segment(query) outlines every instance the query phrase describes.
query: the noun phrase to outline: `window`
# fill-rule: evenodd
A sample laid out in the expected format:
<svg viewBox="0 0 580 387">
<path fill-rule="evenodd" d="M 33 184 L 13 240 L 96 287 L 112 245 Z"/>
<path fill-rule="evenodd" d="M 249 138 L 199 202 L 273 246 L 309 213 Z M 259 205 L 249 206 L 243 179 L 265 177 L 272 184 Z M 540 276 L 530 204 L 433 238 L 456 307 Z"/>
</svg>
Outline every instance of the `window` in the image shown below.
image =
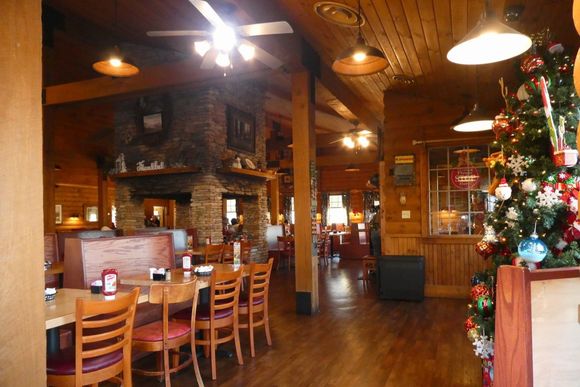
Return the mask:
<svg viewBox="0 0 580 387">
<path fill-rule="evenodd" d="M 289 217 L 290 215 L 289 223 L 291 224 L 295 224 L 295 212 L 294 201 L 294 197 L 291 197 L 290 200 L 290 204 Z"/>
<path fill-rule="evenodd" d="M 237 209 L 237 199 L 226 199 L 226 213 L 225 215 L 229 223 L 231 220 L 235 218 L 237 219 L 238 218 Z"/>
<path fill-rule="evenodd" d="M 496 197 L 488 196 L 487 192 L 490 181 L 490 170 L 485 166 L 483 158 L 489 156 L 489 145 L 477 146 L 441 147 L 429 149 L 429 204 L 430 234 L 435 235 L 473 235 L 481 233 L 486 208 L 493 208 L 493 203 L 488 203 Z"/>
<path fill-rule="evenodd" d="M 338 194 L 339 195 L 329 195 L 328 201 L 327 220 L 327 225 L 336 224 L 347 224 L 348 215 L 345 207 L 343 203 L 343 199 L 342 195 Z"/>
</svg>

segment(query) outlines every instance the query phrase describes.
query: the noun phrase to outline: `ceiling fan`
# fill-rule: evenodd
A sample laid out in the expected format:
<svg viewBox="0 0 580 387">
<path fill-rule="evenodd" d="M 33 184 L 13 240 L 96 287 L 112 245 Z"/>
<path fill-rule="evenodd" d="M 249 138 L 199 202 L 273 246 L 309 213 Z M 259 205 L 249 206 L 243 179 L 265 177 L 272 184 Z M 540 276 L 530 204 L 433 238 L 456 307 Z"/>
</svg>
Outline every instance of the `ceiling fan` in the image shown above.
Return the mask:
<svg viewBox="0 0 580 387">
<path fill-rule="evenodd" d="M 224 68 L 232 66 L 232 56 L 236 50 L 245 61 L 255 58 L 274 70 L 282 66 L 283 62 L 266 51 L 244 38 L 256 36 L 293 33 L 292 27 L 286 21 L 281 21 L 234 26 L 227 25 L 207 1 L 197 0 L 188 0 L 210 23 L 214 27 L 214 31 L 196 30 L 158 31 L 148 31 L 147 35 L 151 37 L 164 37 L 191 36 L 204 38 L 194 42 L 194 51 L 203 58 L 201 65 L 201 69 L 211 69 L 216 65 Z"/>
<path fill-rule="evenodd" d="M 343 137 L 329 143 L 331 144 L 341 142 L 342 142 L 343 146 L 349 149 L 355 149 L 355 151 L 359 151 L 361 149 L 366 149 L 371 144 L 370 137 L 374 137 L 377 135 L 366 129 L 358 129 L 359 122 L 356 120 L 352 121 L 354 127 L 347 133 L 345 133 Z"/>
</svg>

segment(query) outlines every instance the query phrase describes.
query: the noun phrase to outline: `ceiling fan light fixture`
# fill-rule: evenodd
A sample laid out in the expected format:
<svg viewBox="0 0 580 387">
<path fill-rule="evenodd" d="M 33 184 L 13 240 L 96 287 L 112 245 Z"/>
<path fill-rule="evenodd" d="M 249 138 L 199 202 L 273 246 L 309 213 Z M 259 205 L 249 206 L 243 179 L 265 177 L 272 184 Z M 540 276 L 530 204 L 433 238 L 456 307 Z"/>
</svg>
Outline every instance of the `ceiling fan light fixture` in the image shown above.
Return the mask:
<svg viewBox="0 0 580 387">
<path fill-rule="evenodd" d="M 224 68 L 230 66 L 231 62 L 228 54 L 223 52 L 220 52 L 217 56 L 215 60 L 216 65 L 217 65 Z"/>
<path fill-rule="evenodd" d="M 471 112 L 456 125 L 452 129 L 458 132 L 475 132 L 491 130 L 492 129 L 493 119 L 489 119 L 490 115 L 486 113 L 479 108 L 478 104 L 475 104 Z"/>
<path fill-rule="evenodd" d="M 370 144 L 370 142 L 366 136 L 360 136 L 357 138 L 357 142 L 359 146 L 363 148 L 367 148 Z"/>
<path fill-rule="evenodd" d="M 351 149 L 354 149 L 356 144 L 355 143 L 353 139 L 349 136 L 345 136 L 342 141 L 344 146 L 345 146 Z"/>
<path fill-rule="evenodd" d="M 228 52 L 232 50 L 236 44 L 236 35 L 234 31 L 231 27 L 227 26 L 222 27 L 218 28 L 214 31 L 213 36 L 213 45 L 216 49 L 224 52 Z"/>
<path fill-rule="evenodd" d="M 211 45 L 209 41 L 205 40 L 201 41 L 198 41 L 194 42 L 194 50 L 198 55 L 202 57 L 211 49 Z"/>
<path fill-rule="evenodd" d="M 447 53 L 447 59 L 454 63 L 466 65 L 472 65 L 493 63 L 509 59 L 525 52 L 531 47 L 532 41 L 529 37 L 502 23 L 498 19 L 487 2 L 485 11 L 477 25 L 457 44 Z"/>
<path fill-rule="evenodd" d="M 255 54 L 255 47 L 252 46 L 247 44 L 242 44 L 238 46 L 238 51 L 242 57 L 245 61 L 248 61 L 254 58 Z"/>
</svg>

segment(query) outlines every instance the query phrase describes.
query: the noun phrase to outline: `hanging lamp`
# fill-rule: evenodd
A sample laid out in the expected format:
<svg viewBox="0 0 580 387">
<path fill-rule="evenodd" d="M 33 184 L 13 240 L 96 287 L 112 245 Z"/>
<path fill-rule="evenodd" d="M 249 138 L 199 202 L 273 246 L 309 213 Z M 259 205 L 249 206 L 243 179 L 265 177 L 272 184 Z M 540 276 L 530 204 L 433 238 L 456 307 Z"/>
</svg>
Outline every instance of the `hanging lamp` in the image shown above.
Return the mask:
<svg viewBox="0 0 580 387">
<path fill-rule="evenodd" d="M 111 51 L 106 55 L 106 59 L 93 63 L 92 68 L 96 71 L 104 75 L 115 77 L 130 77 L 139 73 L 140 69 L 129 60 L 125 58 L 120 49 L 116 44 Z M 116 31 L 117 17 L 117 0 L 114 0 L 114 12 L 113 31 Z"/>
<path fill-rule="evenodd" d="M 356 167 L 353 163 L 349 163 L 344 170 L 346 172 L 359 172 L 360 170 L 360 168 Z"/>
<path fill-rule="evenodd" d="M 502 61 L 517 56 L 528 50 L 532 44 L 532 40 L 528 36 L 523 34 L 500 22 L 490 4 L 490 0 L 486 0 L 484 12 L 478 24 L 457 44 L 447 53 L 447 59 L 452 62 L 459 64 L 468 65 L 487 64 Z"/>
<path fill-rule="evenodd" d="M 476 102 L 472 109 L 466 117 L 462 119 L 459 123 L 452 127 L 454 131 L 461 132 L 474 132 L 490 130 L 492 129 L 493 120 L 489 118 L 490 115 L 480 109 L 478 104 Z"/>
<path fill-rule="evenodd" d="M 358 1 L 358 36 L 355 45 L 348 48 L 339 54 L 332 65 L 332 70 L 339 74 L 353 76 L 368 75 L 376 73 L 383 70 L 388 66 L 388 62 L 384 54 L 380 49 L 367 45 L 362 35 L 361 26 L 361 21 L 362 15 L 360 1 Z"/>
</svg>

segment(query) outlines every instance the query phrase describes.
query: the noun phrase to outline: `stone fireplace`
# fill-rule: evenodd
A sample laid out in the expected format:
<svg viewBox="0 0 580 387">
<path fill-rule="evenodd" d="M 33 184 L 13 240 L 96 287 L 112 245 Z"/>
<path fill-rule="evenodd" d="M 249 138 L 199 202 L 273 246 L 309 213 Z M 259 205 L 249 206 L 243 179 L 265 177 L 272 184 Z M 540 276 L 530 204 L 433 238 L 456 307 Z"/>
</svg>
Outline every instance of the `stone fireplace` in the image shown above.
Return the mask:
<svg viewBox="0 0 580 387">
<path fill-rule="evenodd" d="M 223 195 L 239 197 L 243 204 L 244 230 L 258 250 L 257 258 L 265 258 L 267 251 L 265 239 L 268 217 L 266 180 L 258 178 L 221 172 L 223 155 L 231 156 L 235 153 L 243 160 L 248 159 L 258 167 L 265 166 L 265 116 L 263 108 L 265 95 L 263 89 L 251 82 L 233 82 L 222 85 L 209 86 L 197 89 L 176 91 L 160 96 L 126 102 L 117 110 L 115 124 L 115 143 L 117 154 L 123 153 L 128 172 L 136 171 L 137 162 L 144 161 L 147 166 L 153 161 L 164 162 L 166 168 L 175 168 L 175 174 L 158 174 L 116 179 L 117 227 L 129 231 L 144 227 L 144 211 L 143 202 L 145 198 L 175 199 L 175 228 L 197 228 L 201 244 L 208 236 L 214 241 L 222 241 Z M 228 106 L 252 115 L 255 121 L 255 153 L 227 150 L 226 110 Z M 154 110 L 163 112 L 163 129 L 152 134 L 143 130 L 142 117 L 146 112 L 147 104 Z M 199 167 L 199 172 L 183 172 L 185 167 Z"/>
</svg>

